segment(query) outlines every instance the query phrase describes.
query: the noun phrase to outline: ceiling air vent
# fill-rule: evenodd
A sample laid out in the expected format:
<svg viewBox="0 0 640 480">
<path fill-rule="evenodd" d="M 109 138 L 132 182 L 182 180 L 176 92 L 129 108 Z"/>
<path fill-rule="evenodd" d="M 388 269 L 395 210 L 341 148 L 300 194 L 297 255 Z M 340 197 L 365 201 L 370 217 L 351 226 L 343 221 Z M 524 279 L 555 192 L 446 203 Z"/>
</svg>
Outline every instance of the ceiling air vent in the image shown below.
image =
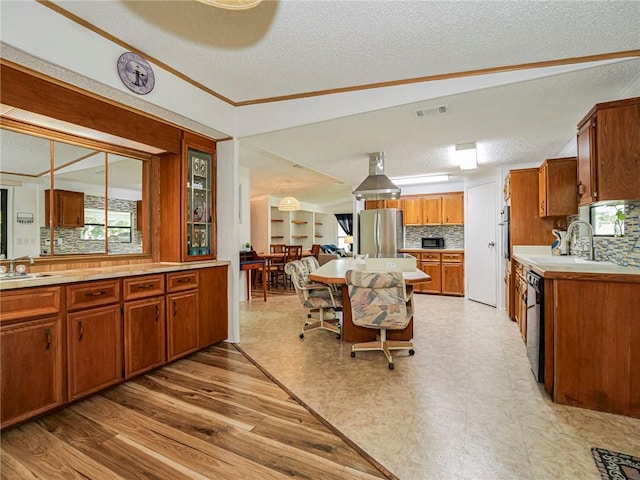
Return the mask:
<svg viewBox="0 0 640 480">
<path fill-rule="evenodd" d="M 447 113 L 448 109 L 447 105 L 440 105 L 442 106 L 429 107 L 421 109 L 415 111 L 416 118 L 421 118 L 434 115 Z"/>
</svg>

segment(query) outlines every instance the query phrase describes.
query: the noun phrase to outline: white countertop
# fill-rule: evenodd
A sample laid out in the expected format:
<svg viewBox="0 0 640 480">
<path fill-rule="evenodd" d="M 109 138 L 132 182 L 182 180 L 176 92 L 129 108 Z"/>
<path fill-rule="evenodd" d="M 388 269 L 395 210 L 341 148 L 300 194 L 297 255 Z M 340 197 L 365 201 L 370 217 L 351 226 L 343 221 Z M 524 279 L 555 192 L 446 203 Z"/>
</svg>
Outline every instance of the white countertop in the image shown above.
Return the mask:
<svg viewBox="0 0 640 480">
<path fill-rule="evenodd" d="M 229 261 L 218 260 L 210 261 L 183 263 L 164 262 L 136 264 L 91 268 L 82 268 L 67 270 L 33 273 L 25 278 L 6 280 L 0 280 L 0 291 L 12 289 L 40 286 L 52 286 L 62 284 L 132 276 L 149 274 L 170 272 L 228 265 Z"/>
<path fill-rule="evenodd" d="M 624 267 L 608 261 L 591 261 L 579 257 L 571 256 L 552 256 L 550 247 L 528 246 L 514 246 L 514 253 L 513 258 L 520 263 L 533 268 L 543 274 L 550 272 L 559 272 L 583 274 L 614 275 L 628 275 L 640 277 L 640 269 L 633 267 Z"/>
</svg>

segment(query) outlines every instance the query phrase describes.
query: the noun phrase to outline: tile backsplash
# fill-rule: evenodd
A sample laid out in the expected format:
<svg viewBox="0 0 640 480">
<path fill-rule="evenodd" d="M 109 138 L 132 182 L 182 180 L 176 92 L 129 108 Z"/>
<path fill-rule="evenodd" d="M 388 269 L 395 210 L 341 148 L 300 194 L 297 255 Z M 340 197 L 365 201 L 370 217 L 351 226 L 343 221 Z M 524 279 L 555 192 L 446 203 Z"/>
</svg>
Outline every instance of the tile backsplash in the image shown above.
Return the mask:
<svg viewBox="0 0 640 480">
<path fill-rule="evenodd" d="M 625 206 L 625 232 L 624 236 L 616 237 L 594 237 L 594 243 L 595 259 L 601 261 L 610 261 L 622 266 L 640 268 L 640 201 L 629 202 Z M 575 229 L 572 235 L 573 236 L 570 254 L 585 257 L 587 256 L 586 250 L 588 249 L 588 240 L 585 236 L 578 238 L 579 229 Z M 578 215 L 568 217 L 568 223 L 578 219 Z"/>
<path fill-rule="evenodd" d="M 421 241 L 422 237 L 445 237 L 445 248 L 460 249 L 464 249 L 464 226 L 458 225 L 443 225 L 441 226 L 409 226 L 405 227 L 405 248 L 421 248 Z"/>
</svg>

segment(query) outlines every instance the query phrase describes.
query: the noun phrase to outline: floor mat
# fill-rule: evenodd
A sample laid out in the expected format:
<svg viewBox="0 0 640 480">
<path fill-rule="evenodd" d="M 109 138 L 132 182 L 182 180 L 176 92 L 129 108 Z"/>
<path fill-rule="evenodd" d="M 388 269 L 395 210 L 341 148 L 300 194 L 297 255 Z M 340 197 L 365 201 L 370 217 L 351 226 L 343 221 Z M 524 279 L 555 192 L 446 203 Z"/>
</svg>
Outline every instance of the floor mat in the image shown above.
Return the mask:
<svg viewBox="0 0 640 480">
<path fill-rule="evenodd" d="M 591 451 L 602 478 L 604 480 L 640 480 L 640 458 L 625 454 L 593 447 Z"/>
</svg>

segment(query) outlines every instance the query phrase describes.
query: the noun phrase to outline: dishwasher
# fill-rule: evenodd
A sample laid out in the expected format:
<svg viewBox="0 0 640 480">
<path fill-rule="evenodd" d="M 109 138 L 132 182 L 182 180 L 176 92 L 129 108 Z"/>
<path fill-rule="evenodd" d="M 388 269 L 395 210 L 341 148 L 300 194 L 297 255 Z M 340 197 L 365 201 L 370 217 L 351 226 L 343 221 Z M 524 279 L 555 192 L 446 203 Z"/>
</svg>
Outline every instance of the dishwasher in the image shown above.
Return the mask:
<svg viewBox="0 0 640 480">
<path fill-rule="evenodd" d="M 537 381 L 541 383 L 544 382 L 544 278 L 532 271 L 526 271 L 527 289 L 526 345 L 527 355 L 534 375 Z"/>
</svg>

